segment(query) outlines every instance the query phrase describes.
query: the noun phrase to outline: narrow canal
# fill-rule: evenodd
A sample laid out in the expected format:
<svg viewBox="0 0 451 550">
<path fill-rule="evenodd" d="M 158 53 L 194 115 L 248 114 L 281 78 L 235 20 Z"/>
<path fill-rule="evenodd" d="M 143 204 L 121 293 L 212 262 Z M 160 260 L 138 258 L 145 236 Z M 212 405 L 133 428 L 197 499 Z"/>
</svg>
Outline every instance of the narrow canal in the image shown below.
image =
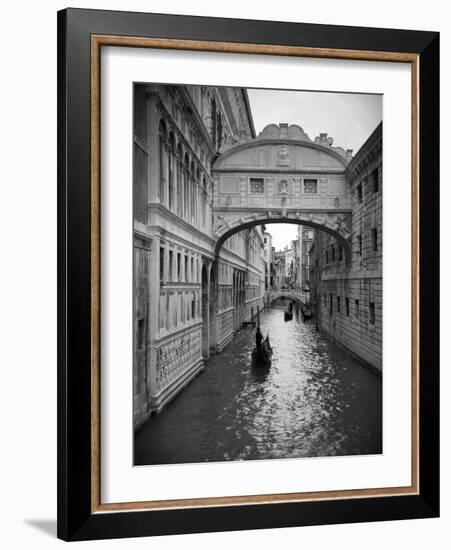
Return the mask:
<svg viewBox="0 0 451 550">
<path fill-rule="evenodd" d="M 313 321 L 304 322 L 296 316 L 289 322 L 283 320 L 283 307 L 274 307 L 261 314 L 261 327 L 264 337 L 268 332 L 274 352 L 271 368 L 263 371 L 252 366 L 250 358 L 255 339 L 255 331 L 249 328 L 242 329 L 223 352 L 210 358 L 203 372 L 158 415 L 152 416 L 135 436 L 135 465 L 255 459 L 367 454 L 382 453 L 382 380 L 316 331 Z"/>
</svg>

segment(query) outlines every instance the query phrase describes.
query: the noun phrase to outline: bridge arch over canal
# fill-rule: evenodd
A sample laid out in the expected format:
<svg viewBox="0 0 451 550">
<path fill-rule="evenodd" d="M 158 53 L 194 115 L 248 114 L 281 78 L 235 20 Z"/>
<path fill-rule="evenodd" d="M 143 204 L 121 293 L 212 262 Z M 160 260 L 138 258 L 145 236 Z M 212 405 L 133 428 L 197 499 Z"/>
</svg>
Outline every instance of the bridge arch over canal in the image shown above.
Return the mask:
<svg viewBox="0 0 451 550">
<path fill-rule="evenodd" d="M 309 301 L 309 297 L 307 293 L 298 292 L 294 290 L 283 290 L 279 291 L 273 291 L 268 294 L 267 302 L 270 304 L 279 299 L 285 298 L 285 299 L 294 301 L 300 304 L 304 305 Z"/>
<path fill-rule="evenodd" d="M 217 240 L 215 250 L 217 256 L 225 240 L 237 232 L 258 225 L 273 223 L 289 223 L 305 225 L 332 234 L 342 246 L 346 261 L 351 260 L 351 243 L 352 199 L 351 186 L 345 175 L 346 169 L 352 157 L 352 151 L 333 146 L 333 139 L 326 134 L 321 134 L 312 141 L 299 125 L 270 124 L 254 139 L 246 139 L 230 146 L 215 161 L 212 171 L 214 181 L 213 200 L 213 230 Z"/>
</svg>

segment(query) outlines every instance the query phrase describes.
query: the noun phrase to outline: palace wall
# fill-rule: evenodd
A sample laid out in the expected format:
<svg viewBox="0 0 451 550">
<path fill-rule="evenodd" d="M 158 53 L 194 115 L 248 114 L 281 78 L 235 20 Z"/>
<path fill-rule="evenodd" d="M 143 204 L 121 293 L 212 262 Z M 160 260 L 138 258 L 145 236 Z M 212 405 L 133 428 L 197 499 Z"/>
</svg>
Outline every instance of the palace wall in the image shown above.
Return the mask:
<svg viewBox="0 0 451 550">
<path fill-rule="evenodd" d="M 252 138 L 254 131 L 245 91 L 238 89 L 152 85 L 135 85 L 134 134 L 133 152 L 134 166 L 134 355 L 133 373 L 134 393 L 134 425 L 136 430 L 154 413 L 158 412 L 204 368 L 205 359 L 225 346 L 248 317 L 251 306 L 261 300 L 264 277 L 261 229 L 244 231 L 225 243 L 219 257 L 215 256 L 212 213 L 213 200 L 212 161 L 226 141 L 236 133 Z"/>
</svg>

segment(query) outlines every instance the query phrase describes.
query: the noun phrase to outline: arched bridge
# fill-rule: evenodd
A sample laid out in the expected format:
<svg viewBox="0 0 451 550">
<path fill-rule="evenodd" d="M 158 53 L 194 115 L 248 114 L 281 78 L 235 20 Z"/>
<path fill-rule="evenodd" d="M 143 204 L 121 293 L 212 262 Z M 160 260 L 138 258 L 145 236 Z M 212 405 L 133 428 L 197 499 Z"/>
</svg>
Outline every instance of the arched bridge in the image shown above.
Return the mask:
<svg viewBox="0 0 451 550">
<path fill-rule="evenodd" d="M 293 289 L 284 290 L 272 291 L 267 294 L 267 303 L 271 303 L 280 298 L 285 298 L 289 300 L 295 301 L 299 303 L 306 304 L 309 300 L 309 294 L 305 293 L 306 292 L 297 291 Z"/>
<path fill-rule="evenodd" d="M 341 243 L 347 260 L 351 259 L 351 233 L 352 199 L 351 186 L 346 175 L 346 169 L 352 157 L 350 150 L 346 151 L 339 147 L 332 147 L 333 139 L 322 133 L 312 141 L 299 125 L 271 124 L 264 129 L 256 139 L 242 141 L 231 146 L 220 155 L 213 166 L 214 189 L 213 196 L 214 230 L 217 239 L 216 252 L 218 253 L 224 241 L 235 233 L 249 227 L 271 223 L 290 223 L 306 225 L 326 232 L 334 236 Z"/>
</svg>

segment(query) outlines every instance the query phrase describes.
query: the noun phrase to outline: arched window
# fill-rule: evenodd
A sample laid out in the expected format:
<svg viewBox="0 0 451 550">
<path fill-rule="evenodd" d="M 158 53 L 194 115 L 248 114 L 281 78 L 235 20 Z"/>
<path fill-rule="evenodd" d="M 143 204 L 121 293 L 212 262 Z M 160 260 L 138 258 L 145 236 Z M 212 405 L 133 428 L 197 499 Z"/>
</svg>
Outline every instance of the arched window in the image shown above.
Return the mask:
<svg viewBox="0 0 451 550">
<path fill-rule="evenodd" d="M 189 220 L 189 216 L 190 194 L 190 181 L 189 158 L 187 154 L 185 154 L 184 167 L 184 216 L 186 220 Z"/>
<path fill-rule="evenodd" d="M 175 154 L 175 142 L 174 137 L 172 131 L 169 135 L 168 146 L 168 183 L 169 187 L 168 202 L 169 209 L 173 210 L 174 206 L 174 195 L 175 193 L 174 188 Z"/>
<path fill-rule="evenodd" d="M 190 172 L 191 176 L 191 203 L 190 205 L 191 219 L 194 224 L 196 221 L 196 210 L 197 188 L 197 175 L 194 163 L 191 163 L 191 168 Z"/>
<path fill-rule="evenodd" d="M 177 157 L 176 161 L 177 165 L 176 172 L 177 201 L 177 214 L 181 217 L 183 213 L 183 183 L 182 179 L 183 169 L 183 155 L 181 146 L 179 143 L 177 150 Z"/>
<path fill-rule="evenodd" d="M 166 169 L 167 165 L 166 160 L 166 128 L 164 123 L 161 119 L 159 126 L 159 151 L 158 162 L 159 184 L 159 193 L 160 203 L 164 203 L 165 199 L 166 175 Z"/>
<path fill-rule="evenodd" d="M 223 128 L 221 112 L 218 112 L 217 117 L 217 147 L 218 151 L 221 148 L 222 144 L 222 140 Z"/>
<path fill-rule="evenodd" d="M 217 126 L 217 119 L 216 102 L 214 98 L 213 97 L 211 104 L 211 112 L 210 116 L 211 120 L 211 136 L 213 143 L 216 149 Z"/>
<path fill-rule="evenodd" d="M 207 211 L 207 191 L 205 177 L 204 175 L 203 179 L 201 191 L 201 206 L 202 228 L 206 229 Z"/>
</svg>

